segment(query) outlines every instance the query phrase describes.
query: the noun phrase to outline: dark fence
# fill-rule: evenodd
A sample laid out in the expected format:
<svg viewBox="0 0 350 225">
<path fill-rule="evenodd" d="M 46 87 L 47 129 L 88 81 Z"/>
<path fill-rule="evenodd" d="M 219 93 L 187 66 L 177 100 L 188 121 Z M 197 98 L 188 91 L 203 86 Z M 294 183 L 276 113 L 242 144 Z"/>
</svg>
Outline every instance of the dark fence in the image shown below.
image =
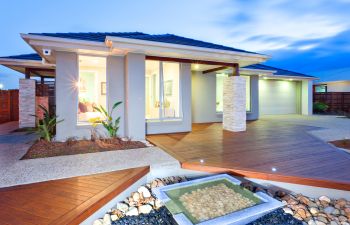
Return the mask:
<svg viewBox="0 0 350 225">
<path fill-rule="evenodd" d="M 55 112 L 56 105 L 55 94 L 55 81 L 45 81 L 44 85 L 38 82 L 36 85 L 36 96 L 45 97 L 43 96 L 48 96 L 48 100 L 49 110 L 51 112 Z"/>
<path fill-rule="evenodd" d="M 18 121 L 19 117 L 19 105 L 18 90 L 0 90 L 0 123 L 3 123 L 11 121 Z"/>
<path fill-rule="evenodd" d="M 316 102 L 321 102 L 326 103 L 329 107 L 327 111 L 336 113 L 341 112 L 346 112 L 350 113 L 350 92 L 329 92 L 325 93 L 314 93 L 313 97 L 313 101 Z"/>
</svg>

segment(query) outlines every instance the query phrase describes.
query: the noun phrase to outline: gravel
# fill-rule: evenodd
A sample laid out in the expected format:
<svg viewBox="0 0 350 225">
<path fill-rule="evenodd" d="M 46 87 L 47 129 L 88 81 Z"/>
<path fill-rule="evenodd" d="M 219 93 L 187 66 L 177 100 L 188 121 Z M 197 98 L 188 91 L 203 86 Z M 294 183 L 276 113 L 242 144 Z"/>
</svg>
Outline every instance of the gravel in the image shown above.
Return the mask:
<svg viewBox="0 0 350 225">
<path fill-rule="evenodd" d="M 161 207 L 158 211 L 153 210 L 150 214 L 141 214 L 138 216 L 128 216 L 124 217 L 119 220 L 112 222 L 112 225 L 177 225 L 177 224 L 166 207 Z M 283 209 L 278 209 L 264 216 L 253 222 L 247 225 L 303 225 L 303 223 L 295 218 L 289 214 L 284 213 Z"/>
<path fill-rule="evenodd" d="M 281 209 L 278 209 L 262 217 L 255 221 L 248 224 L 249 225 L 293 225 L 303 225 L 303 223 L 299 220 L 295 219 L 292 215 L 284 213 L 285 212 Z"/>
<path fill-rule="evenodd" d="M 170 212 L 163 206 L 158 210 L 154 210 L 149 213 L 150 214 L 141 214 L 138 216 L 127 216 L 120 219 L 116 221 L 112 222 L 112 225 L 177 225 Z"/>
</svg>

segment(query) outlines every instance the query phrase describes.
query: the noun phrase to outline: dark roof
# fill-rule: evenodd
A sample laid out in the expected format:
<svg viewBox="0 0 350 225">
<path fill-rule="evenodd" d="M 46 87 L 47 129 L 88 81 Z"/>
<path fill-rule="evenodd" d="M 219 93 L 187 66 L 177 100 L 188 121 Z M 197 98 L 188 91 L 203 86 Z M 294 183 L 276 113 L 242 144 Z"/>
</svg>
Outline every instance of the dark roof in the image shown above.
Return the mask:
<svg viewBox="0 0 350 225">
<path fill-rule="evenodd" d="M 300 73 L 287 70 L 274 67 L 261 64 L 252 64 L 254 65 L 250 65 L 242 68 L 252 69 L 265 70 L 270 70 L 277 71 L 273 74 L 275 75 L 286 76 L 305 77 L 315 77 L 313 76 L 312 76 Z"/>
<path fill-rule="evenodd" d="M 17 59 L 22 60 L 36 60 L 40 61 L 42 60 L 41 56 L 37 55 L 39 54 L 33 53 L 31 54 L 25 54 L 10 56 L 0 57 L 1 58 Z"/>
<path fill-rule="evenodd" d="M 254 64 L 252 65 L 251 65 L 243 67 L 244 68 L 250 69 L 265 70 L 270 70 L 277 71 L 273 74 L 276 75 L 287 76 L 306 77 L 315 77 L 313 76 L 312 76 L 300 73 L 282 69 L 274 67 L 261 64 Z M 41 61 L 42 59 L 38 54 L 34 53 L 30 54 L 26 54 L 3 57 L 0 57 L 1 58 L 17 59 L 28 60 L 36 60 Z"/>
<path fill-rule="evenodd" d="M 258 53 L 246 51 L 241 49 L 234 48 L 217 44 L 202 41 L 170 34 L 149 34 L 138 32 L 104 32 L 102 33 L 98 32 L 94 33 L 90 32 L 88 33 L 28 33 L 32 35 L 36 35 L 54 37 L 72 39 L 89 41 L 104 42 L 107 36 L 111 36 L 115 37 L 135 39 L 142 40 L 158 42 L 166 43 L 183 45 L 190 46 L 207 48 L 212 49 L 224 50 L 240 52 L 247 53 L 258 54 Z"/>
</svg>

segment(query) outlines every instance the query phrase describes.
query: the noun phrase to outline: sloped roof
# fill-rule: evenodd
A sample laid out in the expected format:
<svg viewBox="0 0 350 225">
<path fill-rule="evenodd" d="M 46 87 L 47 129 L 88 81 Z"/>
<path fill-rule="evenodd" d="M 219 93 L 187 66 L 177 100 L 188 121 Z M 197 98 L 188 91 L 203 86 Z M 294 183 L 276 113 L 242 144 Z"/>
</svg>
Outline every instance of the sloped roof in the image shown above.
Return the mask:
<svg viewBox="0 0 350 225">
<path fill-rule="evenodd" d="M 265 65 L 261 64 L 255 64 L 251 65 L 243 67 L 243 68 L 252 69 L 263 70 L 276 71 L 273 75 L 288 76 L 303 77 L 307 77 L 314 78 L 314 76 L 312 76 L 300 73 L 282 69 L 275 67 Z M 0 57 L 0 59 L 3 58 L 13 59 L 26 60 L 34 60 L 41 61 L 42 59 L 39 54 L 33 53 L 32 54 L 28 54 L 16 55 L 12 56 Z"/>
<path fill-rule="evenodd" d="M 35 53 L 30 53 L 32 54 L 23 54 L 19 55 L 9 56 L 0 57 L 1 58 L 11 59 L 26 60 L 35 60 L 40 61 L 42 60 L 41 56 Z"/>
<path fill-rule="evenodd" d="M 79 40 L 91 41 L 100 42 L 104 42 L 107 36 L 135 39 L 141 40 L 158 42 L 183 45 L 196 47 L 200 47 L 212 49 L 232 51 L 245 53 L 258 54 L 258 53 L 247 51 L 240 49 L 202 41 L 184 37 L 171 34 L 149 34 L 138 32 L 88 32 L 86 33 L 28 33 L 31 35 L 36 35 L 52 37 L 72 39 Z"/>
<path fill-rule="evenodd" d="M 261 64 L 252 64 L 254 65 L 250 65 L 242 68 L 252 69 L 276 71 L 274 74 L 275 75 L 286 76 L 303 77 L 307 77 L 314 78 L 314 76 L 304 74 L 296 72 L 283 69 L 275 67 L 265 65 Z"/>
</svg>

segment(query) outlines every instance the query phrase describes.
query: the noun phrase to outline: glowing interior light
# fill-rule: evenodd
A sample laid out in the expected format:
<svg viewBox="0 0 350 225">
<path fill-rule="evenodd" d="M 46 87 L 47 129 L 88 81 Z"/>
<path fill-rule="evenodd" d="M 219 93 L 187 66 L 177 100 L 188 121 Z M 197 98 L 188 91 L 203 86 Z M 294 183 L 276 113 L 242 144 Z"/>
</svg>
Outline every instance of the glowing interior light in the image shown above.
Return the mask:
<svg viewBox="0 0 350 225">
<path fill-rule="evenodd" d="M 273 167 L 272 166 L 272 170 L 271 168 L 272 172 L 276 172 L 277 170 L 277 168 Z"/>
<path fill-rule="evenodd" d="M 263 77 L 263 79 L 269 79 L 267 77 Z"/>
<path fill-rule="evenodd" d="M 199 64 L 194 64 L 194 67 L 197 71 L 199 68 Z"/>
<path fill-rule="evenodd" d="M 293 81 L 293 79 L 289 79 L 289 81 Z"/>
</svg>

